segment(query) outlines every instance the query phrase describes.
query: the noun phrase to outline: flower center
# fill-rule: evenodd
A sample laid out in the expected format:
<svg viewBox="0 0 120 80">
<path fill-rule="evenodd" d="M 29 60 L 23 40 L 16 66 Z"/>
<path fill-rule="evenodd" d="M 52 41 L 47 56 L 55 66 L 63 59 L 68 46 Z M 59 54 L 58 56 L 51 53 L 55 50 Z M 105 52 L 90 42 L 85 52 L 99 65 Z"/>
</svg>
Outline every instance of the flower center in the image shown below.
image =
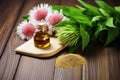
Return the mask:
<svg viewBox="0 0 120 80">
<path fill-rule="evenodd" d="M 27 24 L 23 27 L 22 31 L 25 36 L 32 37 L 35 31 L 35 27 L 31 24 Z"/>
<path fill-rule="evenodd" d="M 45 18 L 47 15 L 47 10 L 45 9 L 39 8 L 41 9 L 39 9 L 35 12 L 35 16 L 34 16 L 36 20 L 40 20 L 45 19 Z"/>
</svg>

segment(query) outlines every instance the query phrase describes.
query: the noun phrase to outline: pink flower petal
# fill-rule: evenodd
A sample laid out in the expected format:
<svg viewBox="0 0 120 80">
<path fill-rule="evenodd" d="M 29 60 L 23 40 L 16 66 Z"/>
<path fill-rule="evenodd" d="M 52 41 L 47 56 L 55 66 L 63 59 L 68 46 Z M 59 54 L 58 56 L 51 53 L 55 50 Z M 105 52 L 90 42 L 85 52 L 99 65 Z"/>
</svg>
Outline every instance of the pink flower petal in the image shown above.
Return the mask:
<svg viewBox="0 0 120 80">
<path fill-rule="evenodd" d="M 35 31 L 35 26 L 29 23 L 30 24 L 26 24 L 23 28 L 22 31 L 25 36 L 32 37 Z"/>
<path fill-rule="evenodd" d="M 41 9 L 39 9 L 36 11 L 34 16 L 36 20 L 40 20 L 45 19 L 45 18 L 47 15 L 47 10 L 45 9 L 39 8 Z"/>
<path fill-rule="evenodd" d="M 61 21 L 63 18 L 63 16 L 59 14 L 53 14 L 49 19 L 51 25 L 54 25 Z"/>
</svg>

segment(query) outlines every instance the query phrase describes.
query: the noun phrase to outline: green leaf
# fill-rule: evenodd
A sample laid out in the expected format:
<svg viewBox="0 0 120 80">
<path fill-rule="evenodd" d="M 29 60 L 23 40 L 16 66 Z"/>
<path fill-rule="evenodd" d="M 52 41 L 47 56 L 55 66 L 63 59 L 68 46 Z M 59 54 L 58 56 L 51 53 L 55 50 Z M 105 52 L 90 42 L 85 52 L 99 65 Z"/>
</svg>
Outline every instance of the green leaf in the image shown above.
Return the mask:
<svg viewBox="0 0 120 80">
<path fill-rule="evenodd" d="M 59 7 L 61 6 L 54 6 L 54 8 L 61 9 L 63 10 L 64 15 L 73 20 L 77 22 L 89 25 L 91 25 L 91 22 L 87 16 L 82 13 L 84 11 L 82 9 L 74 8 L 75 7 L 63 6 Z"/>
<path fill-rule="evenodd" d="M 115 41 L 115 39 L 119 34 L 119 28 L 117 27 L 118 28 L 113 28 L 109 29 L 108 34 L 107 40 L 105 44 L 105 46 L 106 46 L 112 42 L 114 39 Z"/>
<path fill-rule="evenodd" d="M 101 14 L 107 17 L 111 16 L 103 9 L 101 8 L 98 10 L 102 13 Z"/>
<path fill-rule="evenodd" d="M 92 17 L 96 16 L 93 14 L 94 13 L 89 10 L 87 9 L 83 11 L 83 14 L 89 18 L 91 21 Z"/>
<path fill-rule="evenodd" d="M 120 6 L 115 6 L 117 7 L 114 7 L 116 11 L 120 13 Z"/>
<path fill-rule="evenodd" d="M 85 16 L 73 16 L 76 20 L 77 21 L 82 24 L 86 24 L 91 26 L 92 25 L 90 20 L 88 20 L 90 19 Z"/>
<path fill-rule="evenodd" d="M 113 18 L 112 17 L 108 17 L 106 20 L 105 25 L 109 27 L 115 28 L 116 27 L 113 23 Z"/>
<path fill-rule="evenodd" d="M 98 21 L 103 19 L 103 17 L 98 15 L 99 16 L 95 16 L 92 18 L 92 22 Z"/>
<path fill-rule="evenodd" d="M 56 10 L 60 11 L 62 8 L 63 11 L 76 12 L 82 12 L 84 10 L 73 7 L 69 6 L 56 6 L 58 5 L 51 7 L 55 10 Z"/>
<path fill-rule="evenodd" d="M 90 37 L 87 31 L 86 32 L 82 26 L 80 28 L 80 32 L 82 39 L 82 50 L 84 50 L 84 49 L 88 44 L 90 40 Z"/>
<path fill-rule="evenodd" d="M 108 4 L 101 0 L 95 0 L 96 3 L 103 9 L 108 13 L 111 14 L 115 12 L 114 8 L 108 5 Z"/>
<path fill-rule="evenodd" d="M 101 31 L 109 29 L 104 25 L 105 24 L 100 23 L 99 22 L 98 27 L 95 33 L 93 38 L 96 39 L 97 39 L 97 38 Z"/>
<path fill-rule="evenodd" d="M 69 24 L 70 25 L 72 25 L 76 23 L 76 21 L 74 20 L 64 20 L 66 21 L 62 21 L 53 26 L 54 27 L 62 27 Z"/>
<path fill-rule="evenodd" d="M 87 3 L 82 0 L 78 0 L 83 6 L 89 10 L 96 15 L 100 14 L 99 11 L 100 10 L 96 7 Z"/>
<path fill-rule="evenodd" d="M 78 8 L 83 12 L 85 9 L 86 11 L 86 9 L 78 5 L 75 6 Z"/>
<path fill-rule="evenodd" d="M 58 11 L 62 10 L 64 15 L 68 17 L 72 17 L 72 16 L 81 14 L 83 10 L 82 9 L 74 8 L 76 7 L 64 6 L 53 6 L 54 11 L 55 10 L 59 10 Z"/>
</svg>

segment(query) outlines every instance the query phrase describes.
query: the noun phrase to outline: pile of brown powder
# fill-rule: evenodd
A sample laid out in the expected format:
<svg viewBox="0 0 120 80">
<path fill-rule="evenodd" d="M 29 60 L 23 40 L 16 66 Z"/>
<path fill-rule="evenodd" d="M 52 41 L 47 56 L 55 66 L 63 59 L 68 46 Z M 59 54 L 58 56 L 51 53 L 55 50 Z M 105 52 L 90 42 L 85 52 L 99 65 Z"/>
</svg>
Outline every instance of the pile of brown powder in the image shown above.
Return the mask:
<svg viewBox="0 0 120 80">
<path fill-rule="evenodd" d="M 71 68 L 82 65 L 87 63 L 86 59 L 80 55 L 76 54 L 70 54 L 72 53 L 68 54 L 67 54 L 59 56 L 56 60 L 56 64 L 55 65 L 56 67 L 67 68 Z"/>
</svg>

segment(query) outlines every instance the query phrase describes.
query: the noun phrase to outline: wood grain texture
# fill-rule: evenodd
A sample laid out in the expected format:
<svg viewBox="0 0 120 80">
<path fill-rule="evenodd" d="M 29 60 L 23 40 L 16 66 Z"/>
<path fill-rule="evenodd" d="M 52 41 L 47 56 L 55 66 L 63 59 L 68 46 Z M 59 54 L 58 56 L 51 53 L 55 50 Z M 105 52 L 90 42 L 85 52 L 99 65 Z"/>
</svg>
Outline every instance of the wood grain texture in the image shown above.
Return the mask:
<svg viewBox="0 0 120 80">
<path fill-rule="evenodd" d="M 55 70 L 54 80 L 82 80 L 82 71 L 81 73 L 82 69 L 81 66 L 73 69 L 69 69 L 57 68 Z"/>
<path fill-rule="evenodd" d="M 88 80 L 88 66 L 86 65 L 81 65 L 81 66 L 69 69 L 57 68 L 55 68 L 55 71 L 54 80 Z"/>
<path fill-rule="evenodd" d="M 22 56 L 18 69 L 15 77 L 15 80 L 53 80 L 53 78 L 54 74 L 53 76 L 54 70 L 54 63 L 55 59 L 54 58 L 50 59 L 45 59 L 47 60 L 43 59 L 38 59 L 27 57 Z"/>
<path fill-rule="evenodd" d="M 67 1 L 61 0 L 61 5 L 67 6 L 65 5 L 69 6 L 73 6 L 76 7 L 76 5 L 80 5 L 80 3 L 76 0 L 71 0 Z"/>
<path fill-rule="evenodd" d="M 11 35 L 11 33 L 13 30 L 14 25 L 17 18 L 22 5 L 22 0 L 10 0 L 12 1 L 5 0 L 1 0 L 0 5 L 0 57 L 4 49 L 5 45 L 6 45 L 10 35 Z M 17 7 L 16 5 L 17 3 Z"/>
<path fill-rule="evenodd" d="M 17 34 L 13 31 L 15 30 L 13 29 L 16 22 L 16 20 L 18 16 L 20 11 L 23 4 L 23 1 L 21 0 L 12 0 L 9 2 L 5 0 L 3 2 L 2 0 L 3 6 L 1 8 L 3 9 L 3 13 L 4 12 L 2 17 L 4 18 L 5 16 L 5 20 L 4 23 L 1 23 L 2 25 L 1 24 L 2 28 L 2 32 L 0 38 L 0 40 L 1 38 L 0 43 L 2 46 L 0 46 L 1 48 L 0 47 L 0 52 L 4 52 L 3 53 L 0 60 L 0 80 L 12 80 L 14 76 L 14 74 L 16 70 L 19 60 L 20 56 L 15 54 L 14 49 L 16 47 L 21 43 L 16 38 L 18 37 L 14 35 Z M 5 45 L 5 49 L 4 47 Z"/>
<path fill-rule="evenodd" d="M 109 71 L 110 75 L 109 73 L 110 77 L 110 80 L 119 80 L 120 78 L 119 73 L 120 75 L 120 62 L 118 56 L 119 58 L 120 52 L 119 54 L 120 49 L 120 47 L 118 51 L 117 48 L 113 47 L 115 48 L 108 48 L 107 52 L 108 50 L 108 55 L 109 67 Z"/>
<path fill-rule="evenodd" d="M 120 77 L 118 76 L 120 73 L 120 69 L 119 71 L 120 67 L 118 57 L 119 53 L 118 44 L 117 46 L 115 42 L 115 45 L 110 46 L 106 48 L 102 46 L 99 45 L 95 45 L 89 46 L 85 52 L 83 52 L 83 57 L 84 55 L 87 59 L 88 63 L 88 79 L 91 80 L 119 80 Z"/>
</svg>

